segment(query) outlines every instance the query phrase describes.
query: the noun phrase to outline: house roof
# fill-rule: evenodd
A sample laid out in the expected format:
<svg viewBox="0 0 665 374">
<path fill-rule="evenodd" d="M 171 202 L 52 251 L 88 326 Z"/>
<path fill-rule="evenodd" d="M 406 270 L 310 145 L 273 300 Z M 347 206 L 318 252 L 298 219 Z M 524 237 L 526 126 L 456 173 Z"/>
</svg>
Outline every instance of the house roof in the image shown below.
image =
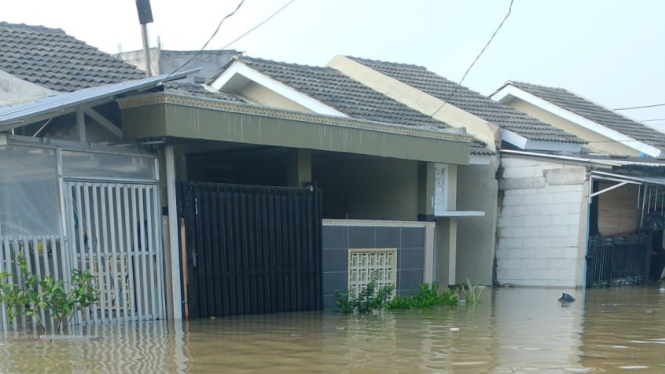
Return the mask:
<svg viewBox="0 0 665 374">
<path fill-rule="evenodd" d="M 505 129 L 513 132 L 529 140 L 548 142 L 555 142 L 581 144 L 586 143 L 582 139 L 532 117 L 504 104 L 500 103 L 467 88 L 447 79 L 432 72 L 421 66 L 364 59 L 355 57 L 347 57 L 385 75 L 408 85 L 439 99 L 447 102 L 463 110 Z"/>
<path fill-rule="evenodd" d="M 507 83 L 560 107 L 601 125 L 652 146 L 665 150 L 665 134 L 659 132 L 639 122 L 633 120 L 591 101 L 562 88 L 542 86 L 528 83 L 510 81 Z"/>
<path fill-rule="evenodd" d="M 237 95 L 218 91 L 216 92 L 206 90 L 202 85 L 198 84 L 182 82 L 169 82 L 164 84 L 165 91 L 169 93 L 185 95 L 194 97 L 198 97 L 240 103 L 246 103 L 246 101 Z"/>
<path fill-rule="evenodd" d="M 311 66 L 280 62 L 237 55 L 234 59 L 315 99 L 353 118 L 362 119 L 378 122 L 414 126 L 429 126 L 442 129 L 451 128 L 447 124 L 427 116 L 376 91 L 350 78 L 333 68 Z M 473 140 L 471 146 L 471 153 L 475 155 L 491 155 L 495 153 L 486 148 L 484 142 Z"/>
<path fill-rule="evenodd" d="M 63 30 L 22 24 L 11 24 L 0 21 L 0 70 L 24 80 L 58 92 L 70 92 L 86 88 L 144 78 L 146 74 L 133 66 L 111 56 L 67 34 Z"/>
</svg>

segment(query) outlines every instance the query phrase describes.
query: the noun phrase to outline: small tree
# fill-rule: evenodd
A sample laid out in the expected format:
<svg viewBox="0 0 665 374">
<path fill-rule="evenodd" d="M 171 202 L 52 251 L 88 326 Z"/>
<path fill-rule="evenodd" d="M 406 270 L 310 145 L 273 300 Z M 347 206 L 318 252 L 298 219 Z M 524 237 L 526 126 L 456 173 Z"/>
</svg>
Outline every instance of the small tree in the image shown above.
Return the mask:
<svg viewBox="0 0 665 374">
<path fill-rule="evenodd" d="M 31 318 L 39 324 L 43 331 L 47 330 L 40 316 L 42 311 L 50 313 L 56 323 L 55 330 L 59 332 L 66 328 L 70 319 L 78 310 L 92 306 L 99 301 L 99 294 L 94 285 L 94 277 L 89 270 L 81 271 L 73 268 L 68 290 L 65 290 L 64 280 L 55 280 L 51 275 L 43 275 L 41 278 L 29 271 L 25 256 L 21 254 L 18 259 L 18 265 L 21 270 L 21 276 L 17 284 L 12 281 L 12 275 L 5 271 L 0 272 L 0 302 L 5 302 L 10 322 L 18 315 Z"/>
</svg>

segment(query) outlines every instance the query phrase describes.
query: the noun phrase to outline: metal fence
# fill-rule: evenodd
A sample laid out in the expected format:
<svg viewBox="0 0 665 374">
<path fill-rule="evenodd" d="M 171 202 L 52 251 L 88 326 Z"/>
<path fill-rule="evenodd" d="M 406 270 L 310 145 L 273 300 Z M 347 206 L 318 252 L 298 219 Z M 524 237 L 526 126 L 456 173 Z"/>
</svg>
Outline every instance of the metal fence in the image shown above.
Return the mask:
<svg viewBox="0 0 665 374">
<path fill-rule="evenodd" d="M 79 322 L 108 323 L 106 322 L 165 319 L 165 311 L 162 252 L 161 247 L 161 210 L 157 184 L 102 183 L 70 181 L 65 183 L 69 242 L 73 266 L 83 271 L 88 270 L 95 276 L 96 285 L 100 293 L 100 300 L 96 308 L 82 311 L 79 316 Z"/>
<path fill-rule="evenodd" d="M 593 287 L 642 283 L 648 279 L 651 253 L 650 248 L 650 235 L 623 235 L 621 236 L 597 236 L 589 238 L 587 261 L 587 287 Z"/>
<path fill-rule="evenodd" d="M 24 277 L 18 264 L 19 256 L 23 256 L 26 260 L 28 271 L 40 278 L 44 275 L 49 275 L 56 279 L 63 279 L 70 273 L 69 264 L 69 259 L 66 253 L 63 238 L 59 236 L 17 236 L 13 237 L 0 237 L 0 271 L 8 274 L 4 280 L 17 284 L 23 283 Z M 34 331 L 37 327 L 36 319 L 31 318 L 25 318 L 19 314 L 10 324 L 7 309 L 5 303 L 0 303 L 0 330 L 11 327 L 15 330 L 19 325 L 24 329 L 30 325 Z M 42 310 L 39 316 L 45 327 L 50 330 L 54 325 L 53 316 Z M 13 312 L 17 310 L 12 307 Z"/>
<path fill-rule="evenodd" d="M 186 285 L 187 313 L 193 317 L 222 316 L 238 314 L 264 313 L 322 309 L 322 267 L 321 232 L 322 218 L 320 193 L 317 189 L 244 186 L 202 183 L 181 183 L 180 188 L 182 211 L 185 217 L 187 262 Z"/>
</svg>

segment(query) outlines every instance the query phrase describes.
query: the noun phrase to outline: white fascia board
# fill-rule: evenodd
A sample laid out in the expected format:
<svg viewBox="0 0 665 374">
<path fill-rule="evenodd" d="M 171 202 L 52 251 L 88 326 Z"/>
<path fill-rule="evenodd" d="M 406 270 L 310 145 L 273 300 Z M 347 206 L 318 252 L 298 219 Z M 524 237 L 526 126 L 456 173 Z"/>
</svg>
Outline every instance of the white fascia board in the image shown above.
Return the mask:
<svg viewBox="0 0 665 374">
<path fill-rule="evenodd" d="M 483 211 L 445 211 L 435 215 L 435 217 L 483 217 L 487 214 Z"/>
<path fill-rule="evenodd" d="M 502 132 L 502 140 L 507 142 L 523 150 L 553 151 L 558 152 L 572 152 L 576 153 L 581 151 L 582 144 L 572 143 L 539 141 L 531 140 L 524 138 L 524 137 L 509 130 L 504 129 Z"/>
<path fill-rule="evenodd" d="M 291 87 L 258 71 L 251 68 L 239 61 L 234 61 L 232 65 L 223 72 L 211 85 L 216 90 L 221 91 L 230 80 L 237 75 L 242 76 L 290 100 L 299 104 L 316 113 L 344 117 L 348 117 L 347 115 L 303 93 L 302 93 Z"/>
<path fill-rule="evenodd" d="M 501 130 L 502 141 L 505 141 L 519 148 L 520 149 L 525 150 L 526 148 L 527 139 L 511 131 L 503 129 L 504 130 Z"/>
<path fill-rule="evenodd" d="M 493 156 L 483 155 L 470 155 L 469 161 L 469 165 L 489 165 L 491 160 Z"/>
<path fill-rule="evenodd" d="M 526 150 L 554 151 L 559 152 L 569 152 L 576 153 L 580 152 L 582 148 L 582 144 L 576 143 L 552 142 L 538 141 L 532 140 L 528 140 L 526 144 Z"/>
<path fill-rule="evenodd" d="M 537 107 L 578 125 L 638 151 L 653 157 L 657 157 L 661 154 L 661 150 L 616 131 L 549 102 L 534 95 L 509 84 L 490 96 L 493 100 L 505 103 L 515 98 L 522 100 Z"/>
</svg>

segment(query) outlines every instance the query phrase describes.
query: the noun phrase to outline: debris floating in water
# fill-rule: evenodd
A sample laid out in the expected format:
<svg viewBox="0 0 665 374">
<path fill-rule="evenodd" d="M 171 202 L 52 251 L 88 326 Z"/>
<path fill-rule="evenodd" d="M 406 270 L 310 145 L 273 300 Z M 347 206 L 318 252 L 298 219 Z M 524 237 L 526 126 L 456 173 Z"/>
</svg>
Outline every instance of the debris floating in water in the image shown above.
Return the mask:
<svg viewBox="0 0 665 374">
<path fill-rule="evenodd" d="M 459 302 L 460 302 L 460 306 L 465 306 L 466 304 L 466 300 L 464 299 L 460 299 Z"/>
<path fill-rule="evenodd" d="M 563 293 L 561 298 L 558 299 L 559 302 L 574 302 L 575 300 L 575 299 L 572 295 L 565 293 Z"/>
<path fill-rule="evenodd" d="M 661 288 L 660 287 L 659 292 L 664 293 L 665 293 L 665 288 Z"/>
<path fill-rule="evenodd" d="M 450 331 L 453 332 L 458 332 L 461 330 L 458 328 L 452 327 L 454 328 L 450 328 Z"/>
</svg>

